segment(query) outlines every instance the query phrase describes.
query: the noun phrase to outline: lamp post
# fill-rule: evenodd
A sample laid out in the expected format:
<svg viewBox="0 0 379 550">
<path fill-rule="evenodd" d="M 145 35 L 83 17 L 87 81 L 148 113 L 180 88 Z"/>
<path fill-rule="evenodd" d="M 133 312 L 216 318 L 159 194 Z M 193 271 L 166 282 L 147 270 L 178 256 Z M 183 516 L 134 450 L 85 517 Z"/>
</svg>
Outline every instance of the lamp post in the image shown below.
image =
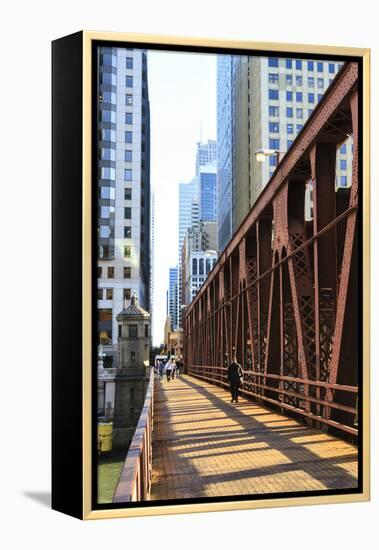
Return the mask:
<svg viewBox="0 0 379 550">
<path fill-rule="evenodd" d="M 274 149 L 266 149 L 260 148 L 262 149 L 258 149 L 255 153 L 255 157 L 258 163 L 259 162 L 264 162 L 268 156 L 275 156 L 276 160 L 276 166 L 278 165 L 280 161 L 283 157 L 286 151 L 282 151 Z"/>
</svg>

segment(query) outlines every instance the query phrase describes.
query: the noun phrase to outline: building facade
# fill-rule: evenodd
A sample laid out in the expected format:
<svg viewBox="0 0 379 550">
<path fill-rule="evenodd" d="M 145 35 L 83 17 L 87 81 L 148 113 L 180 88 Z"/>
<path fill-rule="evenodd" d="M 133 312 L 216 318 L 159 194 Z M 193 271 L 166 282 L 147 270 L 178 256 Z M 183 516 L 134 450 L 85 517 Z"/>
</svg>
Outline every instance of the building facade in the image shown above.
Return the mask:
<svg viewBox="0 0 379 550">
<path fill-rule="evenodd" d="M 177 306 L 178 298 L 178 267 L 169 269 L 169 285 L 167 307 L 167 315 L 169 315 L 171 320 L 171 330 L 175 330 L 178 326 L 178 318 L 177 314 L 178 310 Z"/>
<path fill-rule="evenodd" d="M 200 221 L 216 221 L 217 211 L 217 188 L 216 184 L 217 174 L 217 166 L 216 161 L 200 166 L 198 177 L 198 185 L 199 195 L 198 199 L 199 203 L 199 217 Z"/>
<path fill-rule="evenodd" d="M 97 280 L 98 336 L 104 347 L 104 367 L 117 367 L 117 315 L 136 293 L 143 308 L 150 309 L 150 130 L 147 70 L 147 53 L 142 50 L 119 48 L 99 48 L 98 59 L 98 254 Z"/>
<path fill-rule="evenodd" d="M 218 193 L 218 216 L 219 250 L 223 249 L 242 221 L 275 171 L 277 160 L 276 156 L 269 156 L 265 162 L 257 162 L 255 152 L 259 149 L 270 149 L 278 151 L 281 157 L 288 150 L 299 132 L 342 65 L 333 61 L 322 61 L 302 59 L 232 56 L 219 56 L 217 70 L 217 115 L 218 173 L 217 177 Z M 352 140 L 348 139 L 337 154 L 337 166 L 336 187 L 350 186 L 351 174 L 348 167 L 351 166 Z M 306 191 L 305 210 L 307 219 L 312 218 L 312 190 L 309 184 Z"/>
<path fill-rule="evenodd" d="M 210 272 L 217 262 L 217 252 L 213 250 L 201 251 L 193 251 L 184 244 L 183 265 L 183 279 L 182 283 L 183 287 L 183 305 L 189 305 L 203 284 Z"/>
<path fill-rule="evenodd" d="M 217 160 L 217 142 L 214 140 L 209 140 L 205 143 L 197 142 L 196 163 L 196 176 L 200 171 L 200 167 L 213 162 Z"/>
</svg>

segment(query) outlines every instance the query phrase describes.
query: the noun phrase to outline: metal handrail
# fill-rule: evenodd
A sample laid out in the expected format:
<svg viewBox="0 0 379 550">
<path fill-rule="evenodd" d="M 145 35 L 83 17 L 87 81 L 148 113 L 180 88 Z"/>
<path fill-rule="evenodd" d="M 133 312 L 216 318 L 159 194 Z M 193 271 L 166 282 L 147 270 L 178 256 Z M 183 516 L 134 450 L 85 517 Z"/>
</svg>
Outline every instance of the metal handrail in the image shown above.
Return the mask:
<svg viewBox="0 0 379 550">
<path fill-rule="evenodd" d="M 152 369 L 150 375 L 149 383 L 144 404 L 135 433 L 130 445 L 115 492 L 112 501 L 114 503 L 122 503 L 149 500 L 151 488 L 152 462 L 152 440 L 153 418 L 154 369 Z"/>
</svg>

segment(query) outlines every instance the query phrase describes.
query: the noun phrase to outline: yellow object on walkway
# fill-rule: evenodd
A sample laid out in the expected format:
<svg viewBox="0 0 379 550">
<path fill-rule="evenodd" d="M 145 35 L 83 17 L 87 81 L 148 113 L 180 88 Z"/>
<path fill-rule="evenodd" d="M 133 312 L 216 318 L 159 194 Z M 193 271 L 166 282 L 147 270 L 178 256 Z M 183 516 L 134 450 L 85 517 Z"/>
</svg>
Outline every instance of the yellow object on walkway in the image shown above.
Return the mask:
<svg viewBox="0 0 379 550">
<path fill-rule="evenodd" d="M 111 422 L 107 423 L 103 422 L 98 423 L 97 440 L 97 446 L 98 452 L 106 452 L 112 450 L 112 437 L 113 423 Z"/>
</svg>

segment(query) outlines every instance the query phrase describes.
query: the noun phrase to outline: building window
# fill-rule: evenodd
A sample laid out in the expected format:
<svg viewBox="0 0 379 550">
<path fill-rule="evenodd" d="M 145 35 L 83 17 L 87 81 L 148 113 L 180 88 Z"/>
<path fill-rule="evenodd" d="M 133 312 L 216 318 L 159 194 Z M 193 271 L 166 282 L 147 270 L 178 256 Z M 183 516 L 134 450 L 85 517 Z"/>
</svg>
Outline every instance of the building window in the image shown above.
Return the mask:
<svg viewBox="0 0 379 550">
<path fill-rule="evenodd" d="M 115 180 L 115 170 L 114 168 L 106 167 L 102 167 L 101 170 L 101 179 L 111 180 Z"/>
<path fill-rule="evenodd" d="M 290 74 L 286 74 L 286 84 L 288 85 L 292 85 L 293 81 L 292 75 Z"/>
<path fill-rule="evenodd" d="M 322 78 L 318 78 L 317 81 L 317 86 L 320 90 L 321 89 L 324 87 L 324 79 Z"/>
<path fill-rule="evenodd" d="M 130 238 L 132 237 L 131 226 L 125 226 L 124 229 L 124 238 Z"/>
<path fill-rule="evenodd" d="M 131 257 L 131 246 L 124 246 L 124 257 L 129 258 Z"/>
<path fill-rule="evenodd" d="M 133 69 L 133 58 L 131 57 L 126 57 L 126 69 Z"/>
<path fill-rule="evenodd" d="M 131 162 L 132 160 L 132 151 L 130 150 L 125 150 L 125 159 L 123 159 L 127 162 Z"/>
<path fill-rule="evenodd" d="M 201 258 L 199 260 L 199 275 L 204 275 L 204 260 L 205 259 Z"/>
<path fill-rule="evenodd" d="M 124 180 L 127 181 L 131 181 L 132 179 L 132 170 L 130 169 L 125 169 L 124 172 Z"/>
<path fill-rule="evenodd" d="M 112 300 L 113 298 L 113 289 L 111 288 L 107 288 L 106 291 L 106 299 L 108 300 Z"/>
<path fill-rule="evenodd" d="M 102 277 L 102 267 L 97 267 L 97 277 L 100 278 Z"/>
<path fill-rule="evenodd" d="M 300 60 L 296 60 L 296 70 L 301 70 L 302 68 L 302 61 Z"/>
<path fill-rule="evenodd" d="M 310 116 L 312 114 L 313 110 L 312 109 L 308 109 L 308 116 Z"/>
<path fill-rule="evenodd" d="M 131 290 L 130 288 L 127 288 L 123 289 L 123 299 L 126 300 L 130 300 L 131 298 Z"/>
<path fill-rule="evenodd" d="M 275 155 L 270 155 L 269 158 L 269 165 L 272 166 L 276 167 L 277 165 L 277 156 Z"/>
<path fill-rule="evenodd" d="M 279 107 L 277 106 L 269 106 L 269 116 L 279 116 Z"/>
<path fill-rule="evenodd" d="M 275 100 L 279 99 L 279 90 L 269 89 L 269 95 L 268 93 L 269 99 L 273 99 Z"/>
<path fill-rule="evenodd" d="M 127 105 L 133 105 L 133 96 L 130 94 L 126 94 L 125 99 L 126 106 Z"/>
<path fill-rule="evenodd" d="M 314 62 L 312 61 L 308 61 L 307 63 L 307 67 L 308 71 L 313 71 L 314 69 Z"/>
<path fill-rule="evenodd" d="M 124 200 L 131 200 L 132 198 L 132 188 L 125 188 L 124 191 Z"/>
<path fill-rule="evenodd" d="M 286 68 L 288 69 L 292 69 L 292 59 L 286 59 Z"/>
<path fill-rule="evenodd" d="M 293 142 L 293 140 L 287 140 L 287 149 L 290 148 Z"/>
<path fill-rule="evenodd" d="M 145 332 L 145 338 L 149 338 L 149 326 L 147 324 L 144 326 Z"/>
<path fill-rule="evenodd" d="M 268 78 L 268 82 L 271 84 L 277 84 L 278 82 L 278 73 L 269 73 Z"/>
<path fill-rule="evenodd" d="M 287 91 L 286 94 L 286 100 L 288 101 L 292 101 L 293 99 L 293 95 L 291 91 Z"/>
<path fill-rule="evenodd" d="M 287 107 L 286 110 L 286 115 L 288 118 L 292 118 L 293 116 L 293 108 L 291 107 Z"/>
<path fill-rule="evenodd" d="M 279 133 L 279 123 L 275 122 L 269 122 L 269 132 L 272 133 Z"/>
<path fill-rule="evenodd" d="M 302 86 L 302 76 L 296 76 L 296 86 Z"/>
<path fill-rule="evenodd" d="M 125 142 L 128 143 L 132 143 L 132 132 L 130 131 L 126 131 L 125 134 Z"/>
<path fill-rule="evenodd" d="M 323 72 L 323 63 L 321 62 L 317 62 L 317 71 L 319 72 Z"/>
<path fill-rule="evenodd" d="M 289 134 L 293 134 L 293 124 L 287 124 L 287 133 Z"/>
<path fill-rule="evenodd" d="M 341 178 L 341 186 L 346 187 L 347 185 L 347 177 L 346 175 L 342 175 Z"/>
<path fill-rule="evenodd" d="M 268 59 L 268 63 L 269 67 L 278 67 L 278 58 L 273 58 L 269 57 Z"/>
<path fill-rule="evenodd" d="M 296 125 L 297 132 L 300 132 L 302 130 L 303 126 L 302 124 L 297 124 L 297 127 Z"/>
<path fill-rule="evenodd" d="M 279 139 L 271 139 L 273 138 L 269 139 L 269 147 L 270 149 L 279 150 L 280 146 L 280 142 Z"/>
<path fill-rule="evenodd" d="M 112 309 L 105 308 L 107 309 L 98 309 L 98 320 L 101 321 L 112 321 Z"/>
<path fill-rule="evenodd" d="M 313 93 L 308 93 L 308 102 L 310 103 L 314 103 L 315 100 L 314 95 Z"/>
<path fill-rule="evenodd" d="M 297 108 L 296 111 L 296 117 L 299 118 L 303 118 L 303 109 L 301 108 Z"/>
<path fill-rule="evenodd" d="M 131 207 L 125 207 L 124 210 L 124 219 L 131 219 L 132 215 L 132 211 Z"/>
<path fill-rule="evenodd" d="M 133 86 L 133 77 L 131 76 L 126 76 L 125 79 L 125 86 L 128 88 L 132 88 Z"/>
<path fill-rule="evenodd" d="M 109 238 L 111 234 L 110 227 L 106 225 L 101 225 L 100 228 L 100 238 L 104 238 L 105 239 Z"/>
<path fill-rule="evenodd" d="M 132 113 L 125 113 L 125 123 L 128 124 L 132 124 L 133 120 L 133 116 Z"/>
<path fill-rule="evenodd" d="M 138 325 L 136 324 L 130 324 L 128 328 L 129 328 L 129 337 L 132 338 L 136 338 L 138 335 Z"/>
<path fill-rule="evenodd" d="M 296 92 L 296 102 L 302 102 L 303 99 L 302 92 Z"/>
<path fill-rule="evenodd" d="M 314 88 L 314 77 L 308 77 L 308 87 L 310 88 Z"/>
<path fill-rule="evenodd" d="M 342 154 L 346 154 L 347 150 L 346 147 L 346 143 L 345 143 L 341 145 L 340 149 L 340 153 Z"/>
<path fill-rule="evenodd" d="M 97 291 L 97 298 L 98 300 L 102 300 L 103 298 L 103 290 L 102 288 L 98 288 Z"/>
<path fill-rule="evenodd" d="M 342 170 L 346 170 L 347 168 L 347 161 L 345 159 L 341 159 L 340 162 L 340 169 Z"/>
<path fill-rule="evenodd" d="M 329 73 L 335 73 L 335 64 L 333 63 L 329 63 L 328 68 Z"/>
<path fill-rule="evenodd" d="M 197 275 L 197 259 L 195 258 L 193 258 L 192 263 L 192 273 L 193 275 Z"/>
<path fill-rule="evenodd" d="M 113 279 L 114 277 L 114 267 L 108 267 L 107 270 L 107 276 L 109 279 Z"/>
<path fill-rule="evenodd" d="M 131 277 L 131 267 L 124 267 L 123 270 L 124 279 L 130 279 Z"/>
<path fill-rule="evenodd" d="M 323 94 L 318 94 L 318 101 L 322 101 L 321 100 L 323 96 Z"/>
<path fill-rule="evenodd" d="M 103 148 L 102 150 L 101 148 L 101 159 L 104 160 L 108 160 L 115 161 L 116 159 L 116 153 L 114 149 L 107 148 Z"/>
</svg>

